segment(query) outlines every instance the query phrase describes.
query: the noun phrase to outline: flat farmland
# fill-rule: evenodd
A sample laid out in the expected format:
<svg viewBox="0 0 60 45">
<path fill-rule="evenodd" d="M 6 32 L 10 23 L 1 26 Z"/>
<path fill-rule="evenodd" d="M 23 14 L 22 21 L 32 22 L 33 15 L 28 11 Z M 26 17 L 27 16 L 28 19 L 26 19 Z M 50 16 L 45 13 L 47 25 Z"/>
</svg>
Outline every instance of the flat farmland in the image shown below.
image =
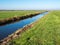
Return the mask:
<svg viewBox="0 0 60 45">
<path fill-rule="evenodd" d="M 22 33 L 21 33 L 20 37 L 12 40 L 11 43 L 11 44 L 16 45 L 60 45 L 60 11 L 52 11 L 50 12 L 42 18 L 37 21 L 37 23 L 35 23 L 33 27 Z"/>
<path fill-rule="evenodd" d="M 5 10 L 7 11 L 0 11 L 0 20 L 2 20 L 8 18 L 12 18 L 18 16 L 25 16 L 31 14 L 35 14 L 37 12 L 44 12 L 41 10 L 42 11 L 38 10 L 17 10 L 19 11 L 13 10 L 14 11 L 10 10 Z"/>
</svg>

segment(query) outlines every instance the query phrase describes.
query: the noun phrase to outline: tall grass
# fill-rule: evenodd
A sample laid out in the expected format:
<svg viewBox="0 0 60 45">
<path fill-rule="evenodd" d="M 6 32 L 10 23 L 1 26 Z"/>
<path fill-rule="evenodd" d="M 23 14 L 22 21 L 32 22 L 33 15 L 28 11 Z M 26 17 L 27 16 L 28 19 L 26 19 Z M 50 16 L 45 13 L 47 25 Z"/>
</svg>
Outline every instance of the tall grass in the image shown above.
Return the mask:
<svg viewBox="0 0 60 45">
<path fill-rule="evenodd" d="M 37 21 L 37 23 L 35 23 L 34 27 L 33 27 L 30 29 L 29 29 L 20 35 L 20 37 L 11 41 L 11 44 L 14 45 L 60 45 L 60 11 L 54 11 L 50 12 L 50 13 L 46 15 L 42 18 Z"/>
</svg>

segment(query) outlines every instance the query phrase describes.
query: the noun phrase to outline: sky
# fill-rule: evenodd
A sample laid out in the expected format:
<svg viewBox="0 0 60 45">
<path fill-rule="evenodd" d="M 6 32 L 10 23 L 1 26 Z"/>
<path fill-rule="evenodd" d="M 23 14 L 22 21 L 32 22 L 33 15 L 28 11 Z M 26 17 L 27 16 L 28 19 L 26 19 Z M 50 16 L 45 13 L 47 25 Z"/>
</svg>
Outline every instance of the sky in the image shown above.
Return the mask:
<svg viewBox="0 0 60 45">
<path fill-rule="evenodd" d="M 60 10 L 60 0 L 0 0 L 0 10 L 45 10 L 43 9 L 47 10 L 45 9 L 53 10 L 51 9 L 56 10 L 56 9 Z"/>
</svg>

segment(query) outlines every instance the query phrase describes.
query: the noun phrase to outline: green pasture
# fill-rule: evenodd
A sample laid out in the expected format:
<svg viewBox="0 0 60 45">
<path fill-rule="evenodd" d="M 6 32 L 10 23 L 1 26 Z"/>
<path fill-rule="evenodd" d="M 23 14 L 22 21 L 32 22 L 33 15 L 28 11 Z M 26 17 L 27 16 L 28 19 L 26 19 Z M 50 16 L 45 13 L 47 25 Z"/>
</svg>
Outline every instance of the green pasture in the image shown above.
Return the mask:
<svg viewBox="0 0 60 45">
<path fill-rule="evenodd" d="M 0 13 L 0 20 L 2 20 L 8 18 L 12 18 L 18 16 L 23 16 L 36 13 L 37 12 L 44 12 L 41 10 L 42 11 L 38 10 L 1 10 Z"/>
<path fill-rule="evenodd" d="M 37 21 L 37 23 L 35 23 L 35 25 L 31 28 L 20 34 L 20 37 L 12 40 L 11 43 L 13 45 L 60 45 L 60 11 L 51 11 L 42 18 Z"/>
</svg>

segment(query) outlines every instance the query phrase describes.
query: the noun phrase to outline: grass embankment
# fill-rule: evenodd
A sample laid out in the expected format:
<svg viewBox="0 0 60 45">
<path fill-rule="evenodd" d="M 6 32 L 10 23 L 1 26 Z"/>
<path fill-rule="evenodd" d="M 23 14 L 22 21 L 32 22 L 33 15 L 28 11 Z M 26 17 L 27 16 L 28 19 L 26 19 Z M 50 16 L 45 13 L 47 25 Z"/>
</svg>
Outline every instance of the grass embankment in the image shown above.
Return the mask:
<svg viewBox="0 0 60 45">
<path fill-rule="evenodd" d="M 12 18 L 18 16 L 25 16 L 31 14 L 33 14 L 37 12 L 43 12 L 43 10 L 39 11 L 41 10 L 12 10 L 14 11 L 10 10 L 9 11 L 7 10 L 3 11 L 0 11 L 0 20 L 2 20 L 8 18 Z"/>
<path fill-rule="evenodd" d="M 11 11 L 13 10 L 9 11 L 11 10 L 7 11 L 8 10 L 4 11 L 0 11 L 0 25 L 3 25 L 11 23 L 17 21 L 25 19 L 31 17 L 35 16 L 43 12 L 47 12 L 46 11 L 40 10 L 23 10 L 19 11 L 21 10 L 17 11 L 18 10 Z"/>
<path fill-rule="evenodd" d="M 29 29 L 20 35 L 21 36 L 17 39 L 12 40 L 11 43 L 13 45 L 60 45 L 60 11 L 54 11 L 50 12 L 50 13 L 39 20 L 38 20 L 36 24 L 35 22 L 35 25 L 30 29 Z"/>
</svg>

